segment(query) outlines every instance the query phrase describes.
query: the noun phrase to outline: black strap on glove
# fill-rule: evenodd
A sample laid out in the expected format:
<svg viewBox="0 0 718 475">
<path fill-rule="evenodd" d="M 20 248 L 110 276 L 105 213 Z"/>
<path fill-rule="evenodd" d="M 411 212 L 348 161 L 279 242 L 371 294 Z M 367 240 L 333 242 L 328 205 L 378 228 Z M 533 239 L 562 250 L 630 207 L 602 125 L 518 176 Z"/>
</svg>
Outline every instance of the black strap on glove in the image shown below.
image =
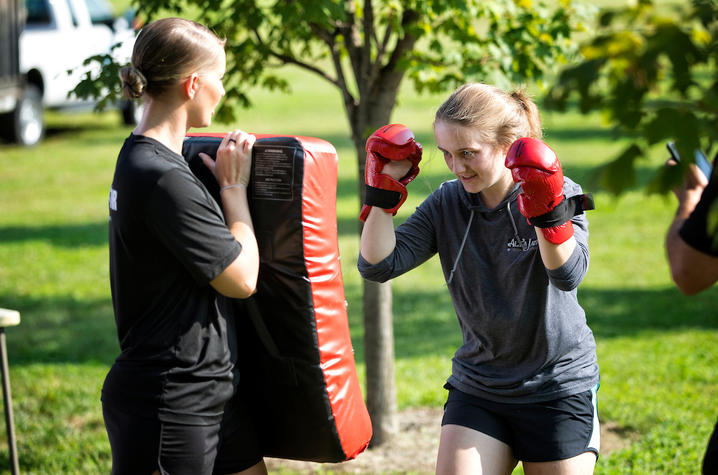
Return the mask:
<svg viewBox="0 0 718 475">
<path fill-rule="evenodd" d="M 366 184 L 365 193 L 365 204 L 369 206 L 376 206 L 385 209 L 391 209 L 397 205 L 400 201 L 402 196 L 399 192 L 391 190 L 387 190 L 367 185 Z"/>
<path fill-rule="evenodd" d="M 576 195 L 569 198 L 564 197 L 562 201 L 549 212 L 539 216 L 529 218 L 529 223 L 535 227 L 544 228 L 551 228 L 562 225 L 574 217 L 581 214 L 585 211 L 595 209 L 595 205 L 593 195 L 589 193 L 588 194 Z"/>
</svg>

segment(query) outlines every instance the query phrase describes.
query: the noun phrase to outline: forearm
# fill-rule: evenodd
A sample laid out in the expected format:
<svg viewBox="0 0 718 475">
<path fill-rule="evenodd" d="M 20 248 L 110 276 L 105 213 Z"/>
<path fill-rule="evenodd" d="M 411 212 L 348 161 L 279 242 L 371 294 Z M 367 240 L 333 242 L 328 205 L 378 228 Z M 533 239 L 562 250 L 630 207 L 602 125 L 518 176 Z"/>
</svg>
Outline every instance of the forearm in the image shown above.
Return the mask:
<svg viewBox="0 0 718 475">
<path fill-rule="evenodd" d="M 250 269 L 258 269 L 258 249 L 251 216 L 249 210 L 246 186 L 240 186 L 232 189 L 224 190 L 222 197 L 224 212 L 228 228 L 237 241 L 242 245 L 242 253 L 245 257 Z"/>
<path fill-rule="evenodd" d="M 672 271 L 680 266 L 683 257 L 682 246 L 685 244 L 677 232 L 690 214 L 691 210 L 680 204 L 666 234 L 666 249 L 669 265 Z"/>
<path fill-rule="evenodd" d="M 540 254 L 545 267 L 550 270 L 557 269 L 566 263 L 573 253 L 577 245 L 575 237 L 573 235 L 567 240 L 560 244 L 555 244 L 548 241 L 544 236 L 539 227 L 535 229 L 538 241 Z"/>
<path fill-rule="evenodd" d="M 371 264 L 375 264 L 382 261 L 392 253 L 396 245 L 396 241 L 392 214 L 384 212 L 382 209 L 373 207 L 370 212 L 365 222 L 360 240 L 360 252 L 364 259 Z"/>
<path fill-rule="evenodd" d="M 678 232 L 690 214 L 690 209 L 684 206 L 680 206 L 667 232 L 665 246 L 672 278 L 679 290 L 687 295 L 693 295 L 712 286 L 718 278 L 718 258 L 706 254 L 695 249 L 686 243 Z"/>
<path fill-rule="evenodd" d="M 678 287 L 682 290 L 682 286 L 687 274 L 684 264 L 683 266 L 685 250 L 682 246 L 686 246 L 677 232 L 686 218 L 680 216 L 680 208 L 670 225 L 666 235 L 665 245 L 667 257 L 672 278 Z"/>
<path fill-rule="evenodd" d="M 574 232 L 570 238 L 560 244 L 552 243 L 537 231 L 540 253 L 551 283 L 558 288 L 565 291 L 569 291 L 578 287 L 586 275 L 589 265 L 588 236 L 587 223 L 584 217 L 580 216 L 572 220 Z"/>
<path fill-rule="evenodd" d="M 258 248 L 248 204 L 246 185 L 223 190 L 221 194 L 225 218 L 229 231 L 240 244 L 242 249 L 239 255 L 214 284 L 218 291 L 226 296 L 244 298 L 255 292 L 258 275 L 259 261 Z"/>
</svg>

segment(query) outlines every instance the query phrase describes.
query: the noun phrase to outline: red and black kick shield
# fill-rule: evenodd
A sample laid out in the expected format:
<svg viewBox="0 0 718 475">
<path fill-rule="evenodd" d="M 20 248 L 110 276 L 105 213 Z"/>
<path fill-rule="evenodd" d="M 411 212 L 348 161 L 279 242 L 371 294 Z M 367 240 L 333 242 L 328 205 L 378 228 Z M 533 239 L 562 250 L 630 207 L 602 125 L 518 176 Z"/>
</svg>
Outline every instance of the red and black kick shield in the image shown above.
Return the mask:
<svg viewBox="0 0 718 475">
<path fill-rule="evenodd" d="M 358 381 L 349 330 L 337 238 L 336 202 L 337 152 L 330 143 L 316 138 L 259 134 L 253 150 L 253 166 L 248 190 L 249 204 L 259 248 L 260 262 L 258 291 L 247 300 L 227 300 L 226 305 L 234 316 L 238 337 L 237 360 L 240 377 L 239 396 L 246 399 L 257 418 L 255 425 L 265 456 L 321 462 L 338 462 L 354 458 L 367 447 L 372 435 L 371 424 Z M 199 151 L 214 157 L 224 134 L 190 134 L 185 141 L 182 153 L 192 170 L 220 205 L 218 184 L 199 158 Z"/>
</svg>

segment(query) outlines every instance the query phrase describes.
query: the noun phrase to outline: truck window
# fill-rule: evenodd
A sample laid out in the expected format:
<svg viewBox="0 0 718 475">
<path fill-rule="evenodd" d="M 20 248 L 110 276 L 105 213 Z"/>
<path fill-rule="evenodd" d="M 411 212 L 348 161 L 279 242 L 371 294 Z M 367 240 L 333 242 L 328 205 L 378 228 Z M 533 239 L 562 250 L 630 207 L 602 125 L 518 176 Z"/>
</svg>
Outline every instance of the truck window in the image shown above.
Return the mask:
<svg viewBox="0 0 718 475">
<path fill-rule="evenodd" d="M 26 21 L 28 25 L 48 25 L 52 23 L 51 11 L 46 0 L 26 0 L 27 17 Z"/>
</svg>

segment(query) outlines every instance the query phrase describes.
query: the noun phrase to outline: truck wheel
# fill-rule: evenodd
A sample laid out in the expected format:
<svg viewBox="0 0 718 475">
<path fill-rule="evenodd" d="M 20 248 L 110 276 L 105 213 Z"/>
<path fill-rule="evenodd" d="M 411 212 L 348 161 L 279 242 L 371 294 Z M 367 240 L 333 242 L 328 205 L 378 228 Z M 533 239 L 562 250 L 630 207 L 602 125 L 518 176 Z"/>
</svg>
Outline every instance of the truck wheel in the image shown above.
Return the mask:
<svg viewBox="0 0 718 475">
<path fill-rule="evenodd" d="M 121 110 L 123 123 L 126 125 L 131 125 L 133 126 L 138 125 L 142 117 L 143 110 L 143 106 L 140 101 L 132 100 L 123 100 L 120 108 Z"/>
<path fill-rule="evenodd" d="M 42 138 L 44 134 L 44 129 L 43 108 L 41 96 L 38 88 L 33 85 L 27 85 L 22 96 L 17 102 L 15 110 L 6 114 L 1 117 L 4 134 L 7 138 L 24 146 L 31 146 L 37 144 Z"/>
</svg>

